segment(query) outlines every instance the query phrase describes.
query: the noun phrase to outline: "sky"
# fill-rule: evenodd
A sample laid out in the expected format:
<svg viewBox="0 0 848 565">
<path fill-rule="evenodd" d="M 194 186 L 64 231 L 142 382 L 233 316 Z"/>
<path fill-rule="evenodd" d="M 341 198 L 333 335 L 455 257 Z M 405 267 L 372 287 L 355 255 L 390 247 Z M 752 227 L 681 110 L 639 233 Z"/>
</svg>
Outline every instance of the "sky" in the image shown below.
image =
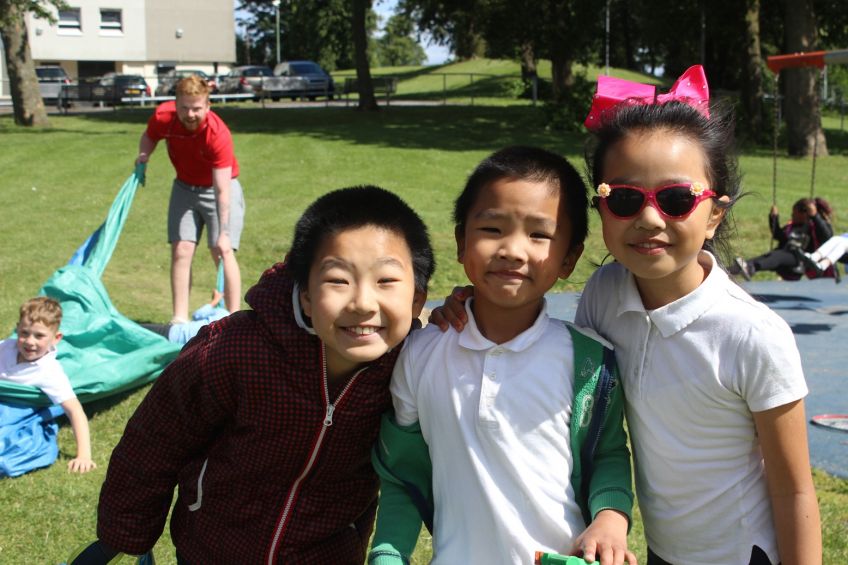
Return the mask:
<svg viewBox="0 0 848 565">
<path fill-rule="evenodd" d="M 424 48 L 428 58 L 426 64 L 432 65 L 445 63 L 449 59 L 450 54 L 447 48 L 443 46 L 428 44 L 427 38 L 423 38 L 421 43 Z M 374 0 L 373 10 L 381 17 L 381 28 L 385 22 L 394 12 L 397 4 L 397 0 Z"/>
<path fill-rule="evenodd" d="M 431 45 L 427 38 L 423 38 L 421 42 L 422 47 L 424 48 L 428 58 L 426 64 L 431 65 L 444 64 L 450 57 L 450 53 L 446 47 L 437 45 Z M 397 5 L 397 0 L 374 0 L 373 4 L 373 8 L 380 18 L 380 29 L 394 12 Z M 238 0 L 234 0 L 234 7 L 238 7 Z M 236 10 L 237 18 L 239 11 Z"/>
</svg>

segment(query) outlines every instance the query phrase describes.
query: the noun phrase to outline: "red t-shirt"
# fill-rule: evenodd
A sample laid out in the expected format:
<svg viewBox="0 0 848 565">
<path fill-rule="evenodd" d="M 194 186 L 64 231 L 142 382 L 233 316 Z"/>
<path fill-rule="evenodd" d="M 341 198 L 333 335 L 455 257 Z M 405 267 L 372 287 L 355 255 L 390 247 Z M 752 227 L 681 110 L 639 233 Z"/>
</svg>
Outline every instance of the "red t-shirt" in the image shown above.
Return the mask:
<svg viewBox="0 0 848 565">
<path fill-rule="evenodd" d="M 176 170 L 176 175 L 179 180 L 191 185 L 212 187 L 212 169 L 232 166 L 232 179 L 239 175 L 238 163 L 234 153 L 232 137 L 230 131 L 224 122 L 214 112 L 209 111 L 204 122 L 197 131 L 193 132 L 186 129 L 177 117 L 175 101 L 167 101 L 158 106 L 148 123 L 146 134 L 154 142 L 166 139 L 169 156 Z"/>
</svg>

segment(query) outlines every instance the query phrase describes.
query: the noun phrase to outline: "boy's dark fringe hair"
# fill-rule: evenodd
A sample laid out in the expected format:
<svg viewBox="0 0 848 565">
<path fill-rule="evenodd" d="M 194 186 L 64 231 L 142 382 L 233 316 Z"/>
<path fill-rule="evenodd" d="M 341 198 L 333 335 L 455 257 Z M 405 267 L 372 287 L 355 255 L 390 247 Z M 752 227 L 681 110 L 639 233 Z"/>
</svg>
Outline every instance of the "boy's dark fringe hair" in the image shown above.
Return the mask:
<svg viewBox="0 0 848 565">
<path fill-rule="evenodd" d="M 741 191 L 741 179 L 735 147 L 734 130 L 735 126 L 733 110 L 729 103 L 721 102 L 710 108 L 711 116 L 707 118 L 694 108 L 682 102 L 674 101 L 663 104 L 644 104 L 622 105 L 601 118 L 601 125 L 587 145 L 585 152 L 587 175 L 594 188 L 603 181 L 604 158 L 611 146 L 632 132 L 665 130 L 680 134 L 693 140 L 703 149 L 706 159 L 706 175 L 710 184 L 710 189 L 716 192 L 715 204 L 726 209 L 725 216 L 717 228 L 713 238 L 705 241 L 703 248 L 713 253 L 721 265 L 728 265 L 733 256 L 730 240 L 735 231 L 735 221 L 732 215 L 732 207 L 743 195 Z M 724 203 L 717 200 L 722 196 L 729 196 L 729 202 Z"/>
<path fill-rule="evenodd" d="M 435 269 L 435 260 L 427 228 L 421 218 L 398 196 L 377 186 L 366 185 L 338 189 L 323 195 L 309 205 L 296 224 L 293 241 L 286 261 L 292 275 L 301 288 L 307 288 L 310 271 L 318 249 L 325 239 L 342 231 L 356 229 L 367 226 L 373 226 L 391 231 L 404 238 L 410 250 L 416 289 L 426 292 L 429 280 Z M 369 241 L 362 245 L 370 245 Z"/>
<path fill-rule="evenodd" d="M 570 245 L 572 249 L 582 244 L 588 233 L 588 198 L 586 185 L 579 173 L 565 157 L 539 147 L 527 146 L 510 146 L 497 151 L 483 160 L 467 179 L 465 187 L 455 201 L 453 219 L 457 230 L 463 231 L 469 214 L 481 190 L 486 186 L 501 179 L 517 179 L 548 184 L 560 194 L 560 205 L 570 219 L 571 227 Z"/>
</svg>

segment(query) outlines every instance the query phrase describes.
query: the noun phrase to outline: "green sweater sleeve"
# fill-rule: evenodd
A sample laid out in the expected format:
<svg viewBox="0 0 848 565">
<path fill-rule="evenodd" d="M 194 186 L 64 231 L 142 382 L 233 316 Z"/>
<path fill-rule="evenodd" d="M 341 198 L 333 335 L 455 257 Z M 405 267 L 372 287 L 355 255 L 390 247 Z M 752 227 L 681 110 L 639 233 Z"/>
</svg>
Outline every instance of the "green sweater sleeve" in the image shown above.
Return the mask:
<svg viewBox="0 0 848 565">
<path fill-rule="evenodd" d="M 372 462 L 381 480 L 381 490 L 375 532 L 367 563 L 375 565 L 393 565 L 406 564 L 416 545 L 423 519 L 432 523 L 433 502 L 432 489 L 432 466 L 427 445 L 424 440 L 418 422 L 404 428 L 395 423 L 391 414 L 385 414 L 382 419 L 379 440 L 372 450 Z"/>
<path fill-rule="evenodd" d="M 627 437 L 624 428 L 623 405 L 623 394 L 617 368 L 615 368 L 615 384 L 610 392 L 610 397 L 603 425 L 603 431 L 599 440 L 594 461 L 594 471 L 590 480 L 588 499 L 590 513 L 594 518 L 600 510 L 611 509 L 620 511 L 628 517 L 629 527 L 632 523 L 632 510 L 633 500 L 630 452 L 627 446 Z"/>
</svg>

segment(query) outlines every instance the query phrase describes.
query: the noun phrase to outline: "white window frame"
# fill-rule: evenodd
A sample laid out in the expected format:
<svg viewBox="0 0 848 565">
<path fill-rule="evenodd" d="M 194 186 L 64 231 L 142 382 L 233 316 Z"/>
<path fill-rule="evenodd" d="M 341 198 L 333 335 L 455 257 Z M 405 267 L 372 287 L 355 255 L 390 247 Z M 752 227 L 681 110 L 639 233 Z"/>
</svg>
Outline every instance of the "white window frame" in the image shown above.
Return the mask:
<svg viewBox="0 0 848 565">
<path fill-rule="evenodd" d="M 58 34 L 63 35 L 82 35 L 82 26 L 81 9 L 77 7 L 70 7 L 70 8 L 58 10 L 58 20 L 57 24 L 58 28 Z"/>
<path fill-rule="evenodd" d="M 123 36 L 123 15 L 121 9 L 107 8 L 100 8 L 100 35 L 107 36 Z M 103 14 L 117 14 L 117 21 L 112 21 L 112 19 L 105 19 Z"/>
</svg>

